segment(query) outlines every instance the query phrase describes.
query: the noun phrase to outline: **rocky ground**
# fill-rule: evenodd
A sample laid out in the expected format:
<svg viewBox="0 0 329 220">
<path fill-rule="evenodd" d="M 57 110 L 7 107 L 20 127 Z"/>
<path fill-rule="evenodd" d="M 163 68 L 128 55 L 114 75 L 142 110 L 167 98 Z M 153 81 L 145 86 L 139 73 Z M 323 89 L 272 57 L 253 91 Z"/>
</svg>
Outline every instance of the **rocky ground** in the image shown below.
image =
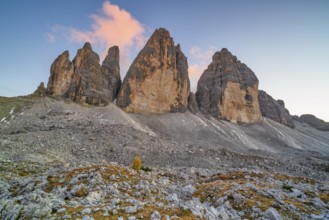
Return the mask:
<svg viewBox="0 0 329 220">
<path fill-rule="evenodd" d="M 194 115 L 188 112 L 162 115 L 150 115 L 128 114 L 113 105 L 102 107 L 89 107 L 50 98 L 23 97 L 10 99 L 0 98 L 0 211 L 2 219 L 182 219 L 329 219 L 329 133 L 311 128 L 305 124 L 295 121 L 296 128 L 292 129 L 267 119 L 253 125 L 239 125 L 204 117 L 200 114 Z M 142 155 L 144 171 L 137 172 L 129 168 L 133 158 L 137 154 Z"/>
</svg>

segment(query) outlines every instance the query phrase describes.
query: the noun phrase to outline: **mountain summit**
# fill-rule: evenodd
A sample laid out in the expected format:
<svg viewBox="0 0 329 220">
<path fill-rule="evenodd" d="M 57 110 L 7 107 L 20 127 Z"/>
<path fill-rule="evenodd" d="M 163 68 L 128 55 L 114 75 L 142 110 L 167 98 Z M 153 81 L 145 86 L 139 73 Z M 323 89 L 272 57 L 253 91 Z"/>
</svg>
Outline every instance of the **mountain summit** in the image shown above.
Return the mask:
<svg viewBox="0 0 329 220">
<path fill-rule="evenodd" d="M 258 80 L 255 74 L 246 65 L 242 63 L 225 48 L 213 55 L 212 62 L 204 72 L 199 80 L 196 94 L 196 98 L 200 108 L 203 113 L 208 114 L 216 118 L 228 120 L 232 122 L 252 123 L 257 122 L 262 118 L 258 101 Z"/>
<path fill-rule="evenodd" d="M 128 112 L 149 113 L 183 112 L 187 110 L 188 99 L 190 91 L 190 84 L 188 74 L 188 66 L 187 59 L 181 50 L 179 45 L 175 46 L 173 39 L 170 35 L 169 31 L 163 28 L 158 28 L 153 34 L 148 41 L 145 46 L 138 55 L 130 67 L 124 80 L 118 96 L 117 105 Z"/>
<path fill-rule="evenodd" d="M 97 105 L 105 105 L 114 100 L 121 82 L 119 71 L 119 51 L 118 47 L 114 47 L 110 48 L 108 54 L 105 59 L 102 66 L 99 63 L 99 56 L 92 49 L 90 43 L 85 43 L 83 48 L 79 49 L 76 56 L 72 62 L 69 59 L 69 55 L 68 51 L 63 52 L 53 63 L 50 70 L 51 74 L 49 78 L 47 91 L 50 95 L 68 98 L 76 102 Z"/>
</svg>

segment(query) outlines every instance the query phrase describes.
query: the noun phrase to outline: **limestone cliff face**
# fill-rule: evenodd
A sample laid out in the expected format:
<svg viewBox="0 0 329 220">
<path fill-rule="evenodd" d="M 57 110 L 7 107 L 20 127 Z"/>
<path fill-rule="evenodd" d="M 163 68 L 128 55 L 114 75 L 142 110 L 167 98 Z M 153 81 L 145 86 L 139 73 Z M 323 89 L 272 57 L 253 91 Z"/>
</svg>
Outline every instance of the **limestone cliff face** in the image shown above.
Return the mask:
<svg viewBox="0 0 329 220">
<path fill-rule="evenodd" d="M 79 103 L 85 103 L 93 105 L 105 105 L 112 101 L 116 97 L 118 89 L 121 83 L 119 68 L 119 49 L 116 47 L 110 48 L 107 56 L 104 61 L 102 67 L 100 64 L 99 56 L 93 51 L 90 44 L 86 43 L 83 48 L 79 49 L 76 56 L 71 63 L 69 59 L 69 53 L 66 51 L 55 60 L 51 67 L 51 73 L 47 87 L 48 93 L 54 96 L 59 96 L 70 99 Z"/>
<path fill-rule="evenodd" d="M 147 113 L 157 113 L 178 112 L 182 112 L 186 111 L 190 89 L 190 84 L 188 76 L 188 68 L 187 59 L 181 50 L 179 45 L 175 46 L 172 38 L 167 30 L 161 28 L 156 30 L 131 65 L 120 89 L 117 101 L 117 105 L 128 112 Z"/>
<path fill-rule="evenodd" d="M 62 54 L 58 56 L 51 66 L 50 72 L 50 76 L 48 82 L 47 89 L 50 94 L 56 96 L 60 96 L 64 94 L 68 89 L 70 85 L 74 69 L 73 65 L 72 64 L 69 59 L 69 53 L 70 52 L 66 51 L 62 53 Z"/>
<path fill-rule="evenodd" d="M 242 63 L 225 48 L 218 52 L 213 55 L 213 61 L 203 73 L 198 82 L 196 97 L 201 113 L 202 112 L 207 115 L 210 115 L 216 118 L 228 120 L 234 123 L 240 122 L 245 123 L 253 123 L 258 121 L 261 119 L 261 115 L 258 100 L 258 80 L 256 76 L 246 65 Z"/>
<path fill-rule="evenodd" d="M 119 48 L 116 46 L 114 46 L 110 48 L 109 47 L 108 54 L 105 58 L 102 64 L 102 69 L 108 81 L 108 87 L 110 90 L 110 100 L 112 101 L 117 97 L 121 84 L 120 68 L 119 61 Z"/>
<path fill-rule="evenodd" d="M 294 128 L 295 126 L 293 119 L 289 112 L 285 107 L 284 101 L 280 100 L 276 100 L 274 99 L 264 91 L 260 90 L 259 93 L 258 100 L 259 98 L 260 107 L 262 115 L 263 116 L 271 119 L 289 127 Z"/>
</svg>

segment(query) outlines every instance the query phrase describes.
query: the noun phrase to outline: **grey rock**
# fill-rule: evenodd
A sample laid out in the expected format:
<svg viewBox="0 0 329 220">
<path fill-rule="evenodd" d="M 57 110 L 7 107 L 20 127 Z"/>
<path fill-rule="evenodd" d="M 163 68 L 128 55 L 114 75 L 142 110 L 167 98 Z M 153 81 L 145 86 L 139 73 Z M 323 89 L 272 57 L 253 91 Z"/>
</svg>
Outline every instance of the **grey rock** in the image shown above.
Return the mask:
<svg viewBox="0 0 329 220">
<path fill-rule="evenodd" d="M 52 209 L 56 211 L 57 210 L 58 210 L 65 205 L 65 203 L 62 199 L 56 198 L 50 200 L 50 204 L 52 207 Z"/>
<path fill-rule="evenodd" d="M 45 87 L 44 83 L 42 82 L 41 82 L 36 90 L 33 94 L 35 96 L 43 97 L 46 96 L 47 90 Z"/>
<path fill-rule="evenodd" d="M 196 96 L 196 100 L 199 106 L 200 111 L 206 115 L 210 115 L 214 117 L 238 122 L 246 122 L 246 123 L 259 121 L 261 117 L 259 110 L 258 99 L 257 100 L 258 92 L 258 80 L 255 74 L 246 65 L 242 63 L 225 48 L 224 48 L 219 52 L 217 52 L 213 55 L 212 62 L 201 76 L 198 82 Z M 230 83 L 236 83 L 240 84 L 240 87 L 235 89 L 227 86 Z M 230 89 L 230 93 L 236 98 L 233 99 L 227 95 L 226 89 Z M 235 106 L 239 106 L 239 110 L 229 107 L 227 107 L 232 104 Z M 245 93 L 245 97 L 240 97 L 240 96 Z"/>
<path fill-rule="evenodd" d="M 186 199 L 191 198 L 196 189 L 195 188 L 195 187 L 190 184 L 185 186 L 179 189 L 181 190 L 177 193 L 180 193 L 178 194 L 182 199 Z"/>
<path fill-rule="evenodd" d="M 66 210 L 66 208 L 61 208 L 57 210 L 57 213 L 64 213 Z"/>
<path fill-rule="evenodd" d="M 119 87 L 121 83 L 119 69 L 119 51 L 118 47 L 113 47 L 109 49 L 109 52 L 103 63 L 103 67 L 99 63 L 99 57 L 92 49 L 90 43 L 85 43 L 82 49 L 79 49 L 75 58 L 70 63 L 68 50 L 66 51 L 57 58 L 52 64 L 47 89 L 48 94 L 61 97 L 68 98 L 80 103 L 85 103 L 93 105 L 105 105 L 112 101 L 116 96 Z"/>
<path fill-rule="evenodd" d="M 120 68 L 119 55 L 119 48 L 116 46 L 112 46 L 114 47 L 109 48 L 108 53 L 104 60 L 102 64 L 102 67 L 103 71 L 108 78 L 108 83 L 109 83 L 108 87 L 111 91 L 110 96 L 111 94 L 110 101 L 112 101 L 117 97 L 121 84 Z"/>
<path fill-rule="evenodd" d="M 44 218 L 49 215 L 51 214 L 52 210 L 52 208 L 50 204 L 46 201 L 43 203 L 39 204 L 39 206 L 37 207 L 35 207 L 33 215 L 30 217 L 39 218 Z"/>
<path fill-rule="evenodd" d="M 275 208 L 269 207 L 271 208 L 267 209 L 264 215 L 264 217 L 268 218 L 270 220 L 282 220 L 282 218 L 280 214 L 279 214 Z"/>
<path fill-rule="evenodd" d="M 81 209 L 81 214 L 90 214 L 91 213 L 91 209 L 90 208 L 86 208 L 82 210 Z"/>
<path fill-rule="evenodd" d="M 300 122 L 305 123 L 306 123 L 312 127 L 322 131 L 329 131 L 329 122 L 326 122 L 320 119 L 313 115 L 309 114 L 305 114 L 298 117 L 299 116 L 294 116 L 294 119 Z"/>
<path fill-rule="evenodd" d="M 125 213 L 128 214 L 133 214 L 137 212 L 137 206 L 128 206 L 126 207 L 125 208 Z"/>
<path fill-rule="evenodd" d="M 190 83 L 188 75 L 188 68 L 187 59 L 181 50 L 179 45 L 175 46 L 172 38 L 167 30 L 163 28 L 158 28 L 152 35 L 131 65 L 125 77 L 121 86 L 116 104 L 127 112 L 150 113 L 186 112 L 187 106 L 188 98 L 190 91 Z"/>
<path fill-rule="evenodd" d="M 93 220 L 95 219 L 91 217 L 86 215 L 87 216 L 83 216 L 82 219 L 83 220 Z"/>
<path fill-rule="evenodd" d="M 226 209 L 224 206 L 222 206 L 218 208 L 218 216 L 223 220 L 228 220 L 230 219 Z"/>
<path fill-rule="evenodd" d="M 1 181 L 0 182 L 0 198 L 1 200 L 7 198 L 11 196 L 11 194 L 8 189 L 8 185 L 4 183 Z"/>
<path fill-rule="evenodd" d="M 3 205 L 4 206 L 6 206 L 6 209 L 3 209 L 0 216 L 2 218 L 0 219 L 9 220 L 14 219 L 18 219 L 18 218 L 21 214 L 22 206 L 14 204 L 13 203 L 12 201 L 5 201 Z"/>
<path fill-rule="evenodd" d="M 260 90 L 259 93 L 258 98 L 262 115 L 264 117 L 266 117 L 278 122 L 289 127 L 294 128 L 295 124 L 292 117 L 289 112 L 285 107 L 284 101 L 280 100 L 276 100 L 274 99 L 264 91 Z"/>
<path fill-rule="evenodd" d="M 170 194 L 165 198 L 168 200 L 169 204 L 174 205 L 179 205 L 179 199 L 176 193 L 172 193 L 174 194 Z"/>
<path fill-rule="evenodd" d="M 153 220 L 160 220 L 161 218 L 161 216 L 159 212 L 157 211 L 155 211 L 151 214 L 150 219 Z"/>
<path fill-rule="evenodd" d="M 187 106 L 189 111 L 194 114 L 198 113 L 199 112 L 199 108 L 195 97 L 195 94 L 192 92 L 191 91 L 188 99 L 188 106 Z"/>
<path fill-rule="evenodd" d="M 217 220 L 219 215 L 221 214 L 212 206 L 208 207 L 210 206 L 206 206 L 206 211 L 205 218 L 209 220 Z"/>
</svg>

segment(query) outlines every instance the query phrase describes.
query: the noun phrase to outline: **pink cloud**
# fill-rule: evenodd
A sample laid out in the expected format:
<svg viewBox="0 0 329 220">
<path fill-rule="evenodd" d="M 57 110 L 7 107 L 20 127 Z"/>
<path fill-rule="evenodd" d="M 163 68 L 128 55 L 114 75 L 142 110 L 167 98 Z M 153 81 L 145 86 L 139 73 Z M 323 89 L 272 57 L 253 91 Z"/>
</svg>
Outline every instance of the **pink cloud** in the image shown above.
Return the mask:
<svg viewBox="0 0 329 220">
<path fill-rule="evenodd" d="M 145 42 L 144 30 L 144 26 L 129 13 L 126 10 L 122 9 L 108 1 L 104 1 L 101 12 L 90 16 L 93 21 L 89 31 L 81 30 L 74 28 L 61 27 L 60 29 L 64 32 L 67 39 L 72 42 L 83 43 L 88 41 L 96 48 L 99 50 L 101 61 L 104 59 L 107 54 L 108 48 L 115 45 L 119 46 L 120 52 L 121 71 L 124 75 L 130 63 L 130 54 L 143 46 Z"/>
</svg>

